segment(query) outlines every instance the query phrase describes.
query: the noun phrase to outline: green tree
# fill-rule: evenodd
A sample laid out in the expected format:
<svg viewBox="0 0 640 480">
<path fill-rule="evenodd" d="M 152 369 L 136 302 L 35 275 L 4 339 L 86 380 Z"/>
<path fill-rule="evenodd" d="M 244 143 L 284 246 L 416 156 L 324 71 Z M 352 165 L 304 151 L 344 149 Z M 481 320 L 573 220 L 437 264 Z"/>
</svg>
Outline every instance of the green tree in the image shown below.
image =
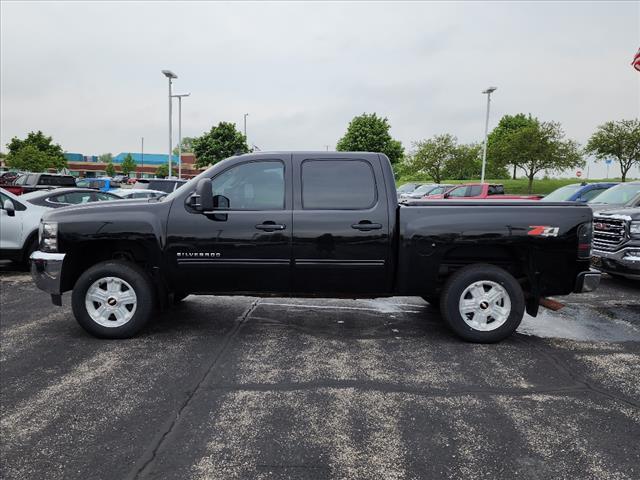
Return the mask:
<svg viewBox="0 0 640 480">
<path fill-rule="evenodd" d="M 595 155 L 598 160 L 614 157 L 618 162 L 621 170 L 622 182 L 626 181 L 626 177 L 629 170 L 635 165 L 640 166 L 640 120 L 638 118 L 630 120 L 611 121 L 599 126 L 595 133 L 591 136 L 585 149 L 586 153 Z"/>
<path fill-rule="evenodd" d="M 42 172 L 48 169 L 51 163 L 48 155 L 33 145 L 26 145 L 14 153 L 11 153 L 7 156 L 6 163 L 8 167 L 24 171 L 35 172 Z"/>
<path fill-rule="evenodd" d="M 182 140 L 182 153 L 193 153 L 193 143 L 195 139 L 196 138 L 190 137 L 183 137 Z M 176 146 L 173 150 L 173 155 L 178 155 L 179 151 L 177 144 Z"/>
<path fill-rule="evenodd" d="M 216 126 L 212 127 L 210 131 L 193 140 L 193 152 L 196 157 L 196 167 L 200 168 L 212 165 L 224 159 L 235 155 L 249 152 L 245 136 L 237 130 L 235 124 L 228 122 L 221 122 Z"/>
<path fill-rule="evenodd" d="M 477 144 L 461 144 L 454 146 L 451 157 L 445 163 L 443 171 L 443 178 L 447 179 L 466 180 L 480 177 L 481 173 L 481 146 Z"/>
<path fill-rule="evenodd" d="M 113 157 L 111 153 L 106 153 L 99 155 L 98 160 L 102 163 L 108 163 L 112 161 Z"/>
<path fill-rule="evenodd" d="M 506 115 L 502 117 L 499 123 L 488 136 L 487 145 L 487 168 L 486 177 L 491 178 L 504 178 L 499 174 L 510 166 L 513 170 L 513 179 L 516 179 L 516 173 L 518 166 L 513 158 L 505 156 L 504 149 L 500 148 L 506 136 L 520 129 L 533 126 L 537 124 L 538 120 L 530 115 L 520 113 L 515 115 Z M 493 175 L 489 175 L 489 170 L 497 170 L 498 175 Z"/>
<path fill-rule="evenodd" d="M 364 114 L 354 117 L 350 123 L 345 134 L 338 142 L 336 148 L 339 151 L 353 151 L 376 152 L 383 153 L 388 157 L 392 164 L 395 164 L 403 159 L 404 155 L 404 149 L 400 141 L 393 139 L 389 133 L 390 127 L 387 118 L 378 117 L 376 113 L 370 114 Z"/>
<path fill-rule="evenodd" d="M 457 139 L 453 135 L 447 134 L 443 134 L 434 136 L 430 139 L 419 141 L 413 143 L 413 152 L 411 158 L 412 169 L 419 173 L 424 174 L 433 179 L 436 183 L 440 183 L 444 179 L 444 175 L 447 164 L 451 163 L 454 157 L 457 146 Z"/>
<path fill-rule="evenodd" d="M 496 153 L 503 158 L 508 158 L 523 171 L 528 179 L 528 192 L 531 193 L 535 175 L 543 171 L 553 171 L 558 172 L 582 166 L 584 163 L 576 141 L 564 139 L 564 133 L 559 123 L 555 122 L 539 122 L 536 118 L 534 123 L 510 132 L 500 137 L 495 143 L 494 148 Z"/>
<path fill-rule="evenodd" d="M 134 160 L 131 154 L 129 153 L 128 153 L 121 163 L 121 170 L 123 175 L 128 176 L 131 171 L 135 172 L 137 165 Z"/>
<path fill-rule="evenodd" d="M 168 166 L 168 162 L 167 164 L 163 164 L 157 167 L 155 172 L 155 176 L 159 178 L 166 178 L 168 175 L 169 170 Z"/>
<path fill-rule="evenodd" d="M 13 137 L 7 145 L 8 150 L 7 161 L 7 165 L 13 168 L 32 171 L 36 172 L 40 172 L 50 168 L 60 170 L 66 167 L 66 161 L 62 147 L 58 144 L 54 144 L 51 137 L 45 135 L 40 131 L 35 132 L 30 132 L 24 140 Z M 33 155 L 35 159 L 29 160 L 28 155 Z M 28 147 L 30 148 L 23 152 Z"/>
<path fill-rule="evenodd" d="M 105 168 L 105 172 L 107 176 L 112 177 L 116 174 L 116 171 L 112 161 L 108 161 Z"/>
</svg>

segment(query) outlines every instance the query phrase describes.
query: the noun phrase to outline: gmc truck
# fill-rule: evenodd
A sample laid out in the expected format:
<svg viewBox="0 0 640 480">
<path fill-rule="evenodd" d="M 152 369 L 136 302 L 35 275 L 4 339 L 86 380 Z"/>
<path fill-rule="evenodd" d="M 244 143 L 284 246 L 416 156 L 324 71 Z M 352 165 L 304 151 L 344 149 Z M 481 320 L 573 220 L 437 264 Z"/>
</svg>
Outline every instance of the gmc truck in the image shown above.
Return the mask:
<svg viewBox="0 0 640 480">
<path fill-rule="evenodd" d="M 543 297 L 595 290 L 601 274 L 590 270 L 592 210 L 582 204 L 527 201 L 413 201 L 399 206 L 390 160 L 382 154 L 347 152 L 262 152 L 236 156 L 218 163 L 162 199 L 108 202 L 60 209 L 44 214 L 41 225 L 39 250 L 32 254 L 31 273 L 38 287 L 50 294 L 54 304 L 61 305 L 61 294 L 72 289 L 72 309 L 77 322 L 92 335 L 104 338 L 126 338 L 137 334 L 152 317 L 155 309 L 166 307 L 190 294 L 362 298 L 398 296 L 420 296 L 440 310 L 445 323 L 462 339 L 475 342 L 498 342 L 514 332 L 526 311 L 535 316 Z"/>
<path fill-rule="evenodd" d="M 598 270 L 617 276 L 640 280 L 640 207 L 633 208 L 610 210 L 598 212 L 594 216 L 594 232 L 592 262 L 592 266 Z"/>
</svg>

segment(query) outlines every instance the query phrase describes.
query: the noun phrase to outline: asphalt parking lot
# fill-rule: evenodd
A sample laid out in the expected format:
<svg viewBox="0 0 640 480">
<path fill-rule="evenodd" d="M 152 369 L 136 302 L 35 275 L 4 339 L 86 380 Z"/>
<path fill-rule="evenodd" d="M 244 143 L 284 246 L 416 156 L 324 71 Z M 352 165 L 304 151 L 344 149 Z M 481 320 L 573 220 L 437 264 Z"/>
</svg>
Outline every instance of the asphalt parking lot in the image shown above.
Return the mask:
<svg viewBox="0 0 640 480">
<path fill-rule="evenodd" d="M 640 476 L 640 285 L 608 278 L 597 293 L 563 298 L 567 308 L 524 321 L 517 335 L 498 345 L 475 345 L 461 342 L 445 329 L 436 310 L 415 297 L 355 301 L 233 297 L 188 297 L 183 304 L 162 315 L 139 338 L 123 341 L 101 341 L 88 336 L 71 317 L 68 294 L 61 309 L 51 305 L 48 296 L 33 286 L 28 275 L 4 264 L 0 269 L 1 478 L 14 479 L 139 479 L 317 478 L 374 479 L 463 478 L 546 479 L 557 478 L 630 479 Z"/>
</svg>

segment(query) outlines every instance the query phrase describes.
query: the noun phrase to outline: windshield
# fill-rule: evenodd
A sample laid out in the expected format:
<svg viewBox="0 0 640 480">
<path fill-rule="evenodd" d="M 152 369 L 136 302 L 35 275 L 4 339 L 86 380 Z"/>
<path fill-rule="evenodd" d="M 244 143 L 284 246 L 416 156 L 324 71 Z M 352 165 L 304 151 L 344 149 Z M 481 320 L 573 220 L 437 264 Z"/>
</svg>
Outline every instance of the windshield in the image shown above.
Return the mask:
<svg viewBox="0 0 640 480">
<path fill-rule="evenodd" d="M 415 195 L 425 195 L 435 188 L 437 188 L 437 185 L 422 185 L 416 189 L 410 194 Z"/>
<path fill-rule="evenodd" d="M 397 192 L 400 193 L 409 193 L 413 192 L 416 188 L 416 184 L 411 183 L 407 183 L 397 188 Z"/>
<path fill-rule="evenodd" d="M 605 191 L 587 203 L 598 204 L 624 204 L 640 193 L 640 184 L 636 183 L 637 184 L 620 184 Z"/>
<path fill-rule="evenodd" d="M 567 201 L 582 187 L 578 184 L 573 184 L 562 187 L 552 192 L 544 197 L 541 201 Z"/>
<path fill-rule="evenodd" d="M 166 196 L 159 198 L 160 201 L 164 201 L 166 200 L 170 201 L 174 199 L 178 195 L 185 191 L 190 190 L 195 190 L 196 185 L 199 180 L 208 176 L 207 173 L 211 169 L 209 168 L 198 175 L 180 186 Z M 225 160 L 221 161 L 224 162 Z"/>
</svg>

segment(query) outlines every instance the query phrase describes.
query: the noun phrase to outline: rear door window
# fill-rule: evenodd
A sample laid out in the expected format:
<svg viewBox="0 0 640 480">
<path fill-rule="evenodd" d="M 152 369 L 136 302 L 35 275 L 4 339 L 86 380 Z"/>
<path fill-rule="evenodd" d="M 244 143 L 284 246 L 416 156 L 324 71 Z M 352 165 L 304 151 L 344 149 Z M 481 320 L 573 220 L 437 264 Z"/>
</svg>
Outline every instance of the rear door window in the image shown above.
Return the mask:
<svg viewBox="0 0 640 480">
<path fill-rule="evenodd" d="M 303 209 L 327 210 L 359 210 L 372 208 L 376 203 L 376 184 L 373 170 L 370 164 L 363 160 L 305 160 L 302 164 L 301 176 L 302 184 L 302 203 Z"/>
<path fill-rule="evenodd" d="M 482 186 L 480 185 L 473 185 L 468 188 L 467 194 L 464 196 L 469 197 L 476 197 L 481 195 L 482 191 Z"/>
<path fill-rule="evenodd" d="M 93 192 L 72 192 L 70 193 L 62 194 L 50 197 L 49 197 L 48 201 L 52 203 L 63 204 L 78 204 L 89 203 L 92 199 Z"/>
</svg>

